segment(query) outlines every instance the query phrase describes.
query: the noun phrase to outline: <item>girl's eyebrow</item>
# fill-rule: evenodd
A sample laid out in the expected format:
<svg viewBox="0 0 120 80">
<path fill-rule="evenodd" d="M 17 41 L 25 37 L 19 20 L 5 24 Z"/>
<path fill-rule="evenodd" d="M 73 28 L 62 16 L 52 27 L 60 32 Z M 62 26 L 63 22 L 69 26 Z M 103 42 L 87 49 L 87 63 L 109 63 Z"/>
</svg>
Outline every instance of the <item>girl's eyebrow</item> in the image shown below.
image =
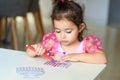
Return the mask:
<svg viewBox="0 0 120 80">
<path fill-rule="evenodd" d="M 59 29 L 60 30 L 59 28 L 55 28 L 55 29 Z"/>
<path fill-rule="evenodd" d="M 74 30 L 71 28 L 67 28 L 64 30 Z M 56 28 L 54 28 L 60 30 L 62 29 Z"/>
<path fill-rule="evenodd" d="M 74 30 L 71 28 L 67 28 L 64 30 Z"/>
</svg>

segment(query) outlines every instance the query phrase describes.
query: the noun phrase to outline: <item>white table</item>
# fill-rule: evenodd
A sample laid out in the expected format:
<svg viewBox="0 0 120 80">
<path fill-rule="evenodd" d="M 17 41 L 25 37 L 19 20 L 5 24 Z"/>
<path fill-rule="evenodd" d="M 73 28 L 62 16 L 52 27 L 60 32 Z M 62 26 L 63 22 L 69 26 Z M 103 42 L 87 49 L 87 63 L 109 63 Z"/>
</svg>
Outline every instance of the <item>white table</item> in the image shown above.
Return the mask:
<svg viewBox="0 0 120 80">
<path fill-rule="evenodd" d="M 3 80 L 94 80 L 103 69 L 105 68 L 106 64 L 90 64 L 78 62 L 71 63 L 73 64 L 71 66 L 67 68 L 55 67 L 51 67 L 47 65 L 44 65 L 44 63 L 48 60 L 46 59 L 41 57 L 37 58 L 32 58 L 27 56 L 25 52 L 13 50 L 6 49 L 0 48 L 0 79 Z M 43 68 L 45 70 L 45 74 L 41 76 L 38 78 L 22 78 L 22 77 L 20 78 L 18 74 L 16 72 L 16 67 L 20 67 L 25 66 L 39 67 Z"/>
</svg>

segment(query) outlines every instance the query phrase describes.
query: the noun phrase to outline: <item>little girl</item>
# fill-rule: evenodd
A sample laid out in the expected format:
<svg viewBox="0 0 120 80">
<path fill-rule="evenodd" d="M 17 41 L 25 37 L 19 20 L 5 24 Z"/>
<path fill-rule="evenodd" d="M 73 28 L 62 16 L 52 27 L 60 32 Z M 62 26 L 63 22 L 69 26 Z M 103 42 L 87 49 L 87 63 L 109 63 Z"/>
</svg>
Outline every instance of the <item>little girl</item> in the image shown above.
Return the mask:
<svg viewBox="0 0 120 80">
<path fill-rule="evenodd" d="M 102 64 L 107 62 L 107 60 L 104 51 L 103 53 L 102 43 L 101 39 L 93 35 L 89 35 L 84 38 L 83 37 L 83 33 L 86 28 L 86 26 L 83 19 L 83 12 L 81 6 L 72 0 L 56 0 L 56 2 L 54 5 L 54 6 L 51 18 L 52 18 L 53 23 L 54 27 L 54 29 L 53 31 L 49 33 L 44 35 L 43 40 L 39 43 L 32 45 L 35 49 L 35 52 L 29 49 L 26 51 L 29 56 L 33 57 L 42 55 L 47 53 L 47 55 L 51 56 L 55 59 L 57 60 L 70 61 L 78 61 L 87 63 L 91 63 Z"/>
</svg>

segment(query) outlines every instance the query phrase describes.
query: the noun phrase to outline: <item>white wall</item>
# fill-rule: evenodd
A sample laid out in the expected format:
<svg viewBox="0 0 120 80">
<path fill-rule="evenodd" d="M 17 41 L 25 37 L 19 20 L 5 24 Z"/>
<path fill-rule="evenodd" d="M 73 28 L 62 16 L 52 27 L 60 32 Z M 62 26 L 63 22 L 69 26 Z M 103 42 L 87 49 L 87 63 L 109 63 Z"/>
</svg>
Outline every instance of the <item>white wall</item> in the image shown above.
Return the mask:
<svg viewBox="0 0 120 80">
<path fill-rule="evenodd" d="M 52 30 L 52 23 L 51 18 L 52 4 L 52 0 L 40 0 L 40 3 L 39 1 L 41 11 L 42 19 L 44 29 L 45 33 L 46 33 Z"/>
<path fill-rule="evenodd" d="M 84 3 L 85 7 L 85 20 L 88 22 L 97 24 L 101 24 L 106 25 L 108 20 L 108 16 L 109 4 L 109 0 L 77 0 L 80 4 L 80 2 Z"/>
<path fill-rule="evenodd" d="M 99 24 L 106 25 L 108 20 L 108 14 L 109 4 L 109 0 L 74 0 L 81 4 L 82 2 L 85 6 L 85 21 L 89 23 L 95 24 Z M 45 32 L 48 32 L 52 30 L 52 24 L 50 16 L 51 16 L 52 6 L 52 0 L 40 0 L 40 6 L 42 15 L 42 19 L 44 27 Z"/>
</svg>

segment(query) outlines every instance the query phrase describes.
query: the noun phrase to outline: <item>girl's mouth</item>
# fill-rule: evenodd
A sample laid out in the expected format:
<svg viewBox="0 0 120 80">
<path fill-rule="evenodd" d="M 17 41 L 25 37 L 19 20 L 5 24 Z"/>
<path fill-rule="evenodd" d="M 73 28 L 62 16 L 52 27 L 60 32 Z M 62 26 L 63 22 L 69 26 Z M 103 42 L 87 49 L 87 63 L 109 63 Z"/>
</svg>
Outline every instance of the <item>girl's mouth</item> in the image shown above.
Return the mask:
<svg viewBox="0 0 120 80">
<path fill-rule="evenodd" d="M 61 43 L 67 43 L 69 41 L 61 41 Z"/>
</svg>

